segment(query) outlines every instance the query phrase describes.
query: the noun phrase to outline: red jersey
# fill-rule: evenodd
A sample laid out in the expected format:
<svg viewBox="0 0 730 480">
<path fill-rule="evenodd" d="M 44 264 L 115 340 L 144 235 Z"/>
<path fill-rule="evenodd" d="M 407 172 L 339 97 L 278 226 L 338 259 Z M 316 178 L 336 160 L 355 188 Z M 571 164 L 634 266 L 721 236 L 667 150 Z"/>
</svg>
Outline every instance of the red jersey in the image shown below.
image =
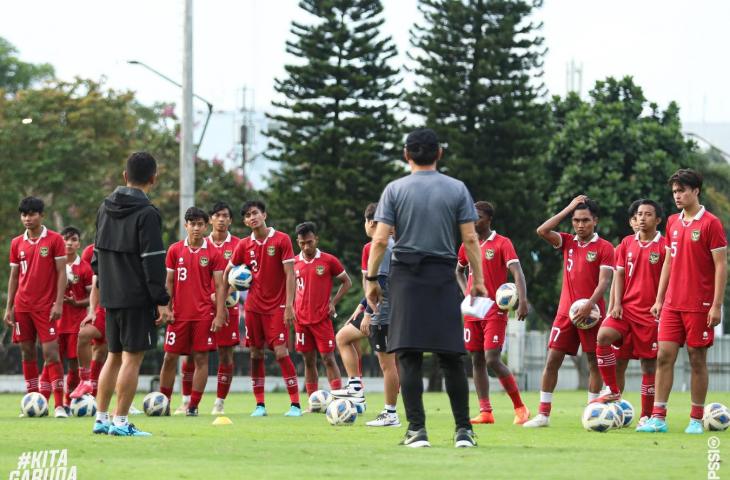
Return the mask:
<svg viewBox="0 0 730 480">
<path fill-rule="evenodd" d="M 363 246 L 361 262 L 361 270 L 363 273 L 367 273 L 368 267 L 369 256 L 372 242 L 369 242 Z"/>
<path fill-rule="evenodd" d="M 239 237 L 232 236 L 229 231 L 226 239 L 219 245 L 215 243 L 212 238 L 212 234 L 207 237 L 207 240 L 210 247 L 216 249 L 223 257 L 226 264 L 231 258 L 236 247 L 240 241 Z M 239 314 L 238 303 L 236 306 L 228 309 L 230 318 L 238 318 Z M 213 280 L 211 282 L 211 287 L 215 292 L 215 284 Z M 223 279 L 226 284 L 228 279 Z"/>
<path fill-rule="evenodd" d="M 658 231 L 653 240 L 646 242 L 639 241 L 639 234 L 630 235 L 624 238 L 617 249 L 616 268 L 624 271 L 624 282 L 622 300 L 622 308 L 631 318 L 649 326 L 656 326 L 656 321 L 650 311 L 655 302 L 662 268 L 666 253 L 666 240 Z"/>
<path fill-rule="evenodd" d="M 580 298 L 590 298 L 598 285 L 600 270 L 604 268 L 614 270 L 614 248 L 611 243 L 601 238 L 595 233 L 590 241 L 584 243 L 578 240 L 577 234 L 559 233 L 561 240 L 561 245 L 555 248 L 562 250 L 564 258 L 563 279 L 559 306 L 557 314 L 568 316 L 571 304 Z M 605 303 L 602 297 L 597 304 L 601 312 L 601 316 L 605 316 Z"/>
<path fill-rule="evenodd" d="M 480 249 L 482 261 L 482 268 L 485 286 L 491 299 L 496 299 L 496 291 L 503 284 L 507 282 L 508 276 L 507 272 L 510 265 L 514 263 L 520 263 L 512 243 L 508 238 L 497 234 L 497 231 L 492 231 L 491 235 L 484 241 L 480 245 Z M 464 244 L 459 247 L 458 256 L 458 262 L 461 267 L 466 267 L 469 263 Z M 470 271 L 466 290 L 470 290 L 473 284 L 472 272 Z M 472 317 L 465 317 L 474 320 L 480 320 Z"/>
<path fill-rule="evenodd" d="M 248 237 L 241 239 L 234 252 L 230 262 L 234 267 L 243 264 L 248 266 L 253 275 L 253 280 L 246 299 L 245 310 L 254 312 L 267 314 L 285 306 L 286 298 L 286 277 L 283 264 L 295 261 L 291 240 L 289 236 L 270 227 L 267 237 L 260 241 L 256 239 L 253 233 Z"/>
<path fill-rule="evenodd" d="M 673 310 L 691 312 L 708 312 L 714 299 L 714 283 L 715 269 L 712 252 L 718 250 L 727 248 L 727 238 L 720 220 L 702 207 L 695 217 L 686 222 L 684 212 L 670 216 L 667 225 L 666 236 L 672 260 L 669 282 L 664 305 Z"/>
<path fill-rule="evenodd" d="M 329 310 L 330 296 L 333 284 L 333 278 L 338 277 L 344 273 L 344 268 L 339 260 L 334 256 L 317 250 L 315 256 L 312 260 L 307 260 L 301 252 L 295 262 L 294 267 L 296 279 L 296 285 L 295 310 L 297 323 L 304 325 L 317 323 L 329 320 Z"/>
<path fill-rule="evenodd" d="M 65 243 L 61 235 L 43 226 L 40 237 L 34 240 L 30 239 L 27 232 L 11 240 L 10 255 L 10 265 L 19 267 L 19 276 L 18 287 L 14 301 L 14 307 L 16 312 L 27 312 L 49 310 L 55 302 L 57 280 L 56 260 L 66 258 Z"/>
<path fill-rule="evenodd" d="M 189 246 L 187 239 L 172 244 L 167 252 L 166 265 L 168 271 L 174 272 L 173 301 L 173 311 L 175 320 L 188 321 L 210 320 L 215 314 L 215 305 L 211 299 L 214 272 L 222 272 L 226 266 L 225 258 L 214 248 L 209 248 L 208 239 L 204 239 L 202 246 L 195 249 Z"/>
<path fill-rule="evenodd" d="M 66 265 L 67 281 L 67 287 L 65 292 L 65 296 L 71 296 L 77 300 L 81 300 L 89 297 L 89 290 L 92 284 L 93 272 L 89 263 L 83 261 L 78 255 L 72 265 Z M 79 331 L 80 324 L 87 312 L 87 307 L 75 307 L 69 304 L 64 303 L 59 325 L 59 333 L 68 333 L 77 334 Z"/>
</svg>

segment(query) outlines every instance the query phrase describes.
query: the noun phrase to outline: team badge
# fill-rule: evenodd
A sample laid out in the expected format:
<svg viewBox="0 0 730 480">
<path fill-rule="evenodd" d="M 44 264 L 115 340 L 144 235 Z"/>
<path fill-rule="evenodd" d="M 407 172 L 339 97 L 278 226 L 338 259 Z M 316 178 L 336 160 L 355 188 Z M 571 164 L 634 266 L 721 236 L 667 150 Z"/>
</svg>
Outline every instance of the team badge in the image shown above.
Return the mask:
<svg viewBox="0 0 730 480">
<path fill-rule="evenodd" d="M 225 252 L 224 250 L 224 258 L 226 259 L 230 259 L 232 257 L 232 253 L 234 253 L 230 250 L 226 250 Z"/>
<path fill-rule="evenodd" d="M 652 265 L 658 263 L 660 259 L 660 254 L 657 252 L 652 252 L 649 257 L 649 261 Z"/>
<path fill-rule="evenodd" d="M 492 260 L 494 257 L 495 253 L 493 249 L 487 249 L 485 252 L 485 256 L 487 260 Z"/>
<path fill-rule="evenodd" d="M 596 260 L 597 256 L 597 252 L 595 251 L 588 251 L 586 257 L 586 258 L 588 262 L 592 262 Z"/>
<path fill-rule="evenodd" d="M 700 230 L 692 230 L 691 235 L 692 242 L 693 241 L 697 242 L 700 238 Z"/>
<path fill-rule="evenodd" d="M 323 276 L 321 275 L 323 275 L 325 271 L 325 267 L 322 265 L 318 265 L 315 270 L 316 270 L 317 275 Z"/>
<path fill-rule="evenodd" d="M 44 246 L 40 248 L 40 256 L 43 257 L 47 257 L 49 253 L 49 248 Z"/>
<path fill-rule="evenodd" d="M 73 274 L 72 278 L 72 282 L 73 284 L 77 284 L 78 283 L 80 278 L 79 277 L 77 274 Z"/>
<path fill-rule="evenodd" d="M 267 247 L 267 254 L 270 256 L 274 256 L 276 252 L 276 250 L 274 246 L 271 246 Z"/>
<path fill-rule="evenodd" d="M 208 265 L 209 261 L 208 257 L 203 257 L 205 256 L 201 257 L 199 262 L 202 267 L 206 267 Z"/>
</svg>

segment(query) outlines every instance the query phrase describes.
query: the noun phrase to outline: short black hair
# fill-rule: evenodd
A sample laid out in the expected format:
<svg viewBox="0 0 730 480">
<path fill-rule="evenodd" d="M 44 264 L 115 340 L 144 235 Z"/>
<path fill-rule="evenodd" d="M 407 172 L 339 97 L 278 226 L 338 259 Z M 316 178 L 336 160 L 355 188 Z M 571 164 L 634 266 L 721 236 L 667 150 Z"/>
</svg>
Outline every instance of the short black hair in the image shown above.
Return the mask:
<svg viewBox="0 0 730 480">
<path fill-rule="evenodd" d="M 649 199 L 640 199 L 633 203 L 637 203 L 636 210 L 638 211 L 639 206 L 644 205 L 649 205 L 653 207 L 655 211 L 656 216 L 659 218 L 664 218 L 664 212 L 662 207 L 656 201 Z"/>
<path fill-rule="evenodd" d="M 630 219 L 636 215 L 638 208 L 641 203 L 642 199 L 640 199 L 632 202 L 627 210 Z"/>
<path fill-rule="evenodd" d="M 373 202 L 373 203 L 368 204 L 365 209 L 364 214 L 365 219 L 369 221 L 373 221 L 378 204 L 377 202 Z"/>
<path fill-rule="evenodd" d="M 255 207 L 261 211 L 261 213 L 266 213 L 266 207 L 263 201 L 259 200 L 249 200 L 244 203 L 242 207 L 240 212 L 241 216 L 245 217 L 245 215 L 250 209 Z"/>
<path fill-rule="evenodd" d="M 597 202 L 591 199 L 586 199 L 586 201 L 577 205 L 573 213 L 578 210 L 583 210 L 588 209 L 591 214 L 594 218 L 597 218 L 599 213 L 599 208 Z"/>
<path fill-rule="evenodd" d="M 432 164 L 438 160 L 439 144 L 437 135 L 432 129 L 426 128 L 421 128 L 413 131 L 407 136 L 405 147 L 409 158 L 417 164 L 423 166 Z"/>
<path fill-rule="evenodd" d="M 307 221 L 299 224 L 295 227 L 295 232 L 297 236 L 304 236 L 310 233 L 317 235 L 317 228 L 315 223 Z"/>
<path fill-rule="evenodd" d="M 692 189 L 698 188 L 701 194 L 703 179 L 702 174 L 691 169 L 679 169 L 669 178 L 668 183 L 671 188 L 675 184 Z"/>
<path fill-rule="evenodd" d="M 136 185 L 146 185 L 150 183 L 157 171 L 157 163 L 154 157 L 147 152 L 141 151 L 132 153 L 128 158 L 126 164 L 126 172 L 129 183 Z"/>
<path fill-rule="evenodd" d="M 197 220 L 203 220 L 207 223 L 209 221 L 209 217 L 207 213 L 203 210 L 197 207 L 192 206 L 186 210 L 184 218 L 186 223 Z"/>
<path fill-rule="evenodd" d="M 31 196 L 29 196 L 22 199 L 19 205 L 18 209 L 19 213 L 29 214 L 32 213 L 36 213 L 43 214 L 45 205 L 43 201 L 39 198 Z"/>
<path fill-rule="evenodd" d="M 211 216 L 223 210 L 227 209 L 230 217 L 233 218 L 233 213 L 232 209 L 228 203 L 219 201 L 214 204 L 208 213 Z"/>
<path fill-rule="evenodd" d="M 490 202 L 486 201 L 477 201 L 474 205 L 476 210 L 480 211 L 485 214 L 492 219 L 494 218 L 495 210 L 494 206 Z"/>
<path fill-rule="evenodd" d="M 78 236 L 80 240 L 81 236 L 81 233 L 79 229 L 73 226 L 68 226 L 64 228 L 63 228 L 60 233 L 63 238 L 66 239 L 74 235 Z"/>
</svg>

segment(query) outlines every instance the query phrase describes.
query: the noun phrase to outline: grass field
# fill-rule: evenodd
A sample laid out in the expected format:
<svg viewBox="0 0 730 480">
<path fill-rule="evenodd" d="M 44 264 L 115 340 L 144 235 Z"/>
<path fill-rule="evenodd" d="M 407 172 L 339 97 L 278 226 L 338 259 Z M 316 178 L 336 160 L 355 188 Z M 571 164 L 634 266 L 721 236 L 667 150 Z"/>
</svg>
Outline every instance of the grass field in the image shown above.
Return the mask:
<svg viewBox="0 0 730 480">
<path fill-rule="evenodd" d="M 76 465 L 78 479 L 212 479 L 329 478 L 340 476 L 347 478 L 474 478 L 637 479 L 660 478 L 692 479 L 707 478 L 708 435 L 692 436 L 682 433 L 688 419 L 689 397 L 687 393 L 673 393 L 670 405 L 670 434 L 637 434 L 632 428 L 600 434 L 582 431 L 580 417 L 586 396 L 584 392 L 558 392 L 555 396 L 551 428 L 530 431 L 513 425 L 510 399 L 501 394 L 492 397 L 497 424 L 477 427 L 479 447 L 475 449 L 453 449 L 453 425 L 446 394 L 427 394 L 425 398 L 429 434 L 433 449 L 410 449 L 397 446 L 405 430 L 405 417 L 399 404 L 403 427 L 382 429 L 365 427 L 364 421 L 372 419 L 382 406 L 382 395 L 372 394 L 368 397 L 368 410 L 352 427 L 331 427 L 322 414 L 308 414 L 301 418 L 286 418 L 281 415 L 289 404 L 287 394 L 267 394 L 269 417 L 256 419 L 247 417 L 254 403 L 251 395 L 233 394 L 227 401 L 226 410 L 234 425 L 216 427 L 211 424 L 212 395 L 204 396 L 200 417 L 132 418 L 139 427 L 155 434 L 149 438 L 123 438 L 91 435 L 91 418 L 17 418 L 20 395 L 0 395 L 0 479 L 16 469 L 21 452 L 51 449 L 68 449 L 68 466 Z M 708 400 L 730 404 L 730 393 L 710 393 Z M 529 393 L 524 396 L 529 408 L 536 408 L 537 394 Z M 639 394 L 630 394 L 626 397 L 638 408 Z M 730 436 L 720 433 L 720 441 L 730 443 Z M 141 395 L 134 404 L 141 407 Z"/>
</svg>

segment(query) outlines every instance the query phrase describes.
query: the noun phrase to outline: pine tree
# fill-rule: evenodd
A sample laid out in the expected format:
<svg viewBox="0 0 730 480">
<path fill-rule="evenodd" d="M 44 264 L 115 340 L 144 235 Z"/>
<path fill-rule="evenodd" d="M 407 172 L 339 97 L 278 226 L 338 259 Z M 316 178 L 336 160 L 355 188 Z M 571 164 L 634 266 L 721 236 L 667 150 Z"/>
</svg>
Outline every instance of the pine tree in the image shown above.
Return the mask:
<svg viewBox="0 0 730 480">
<path fill-rule="evenodd" d="M 295 38 L 286 44 L 287 52 L 300 61 L 285 66 L 287 77 L 276 81 L 275 88 L 283 99 L 273 102 L 279 113 L 269 116 L 273 126 L 267 133 L 271 139 L 269 157 L 279 162 L 281 168 L 273 173 L 267 193 L 270 209 L 271 223 L 291 234 L 297 223 L 305 220 L 317 223 L 322 247 L 343 258 L 353 272 L 365 237 L 362 228 L 364 207 L 370 202 L 377 201 L 384 186 L 398 174 L 398 147 L 402 134 L 392 111 L 399 101 L 397 70 L 388 64 L 397 53 L 391 38 L 381 35 L 380 28 L 384 22 L 380 0 L 302 0 L 298 5 L 314 18 L 310 24 L 293 22 L 291 32 Z"/>
</svg>

